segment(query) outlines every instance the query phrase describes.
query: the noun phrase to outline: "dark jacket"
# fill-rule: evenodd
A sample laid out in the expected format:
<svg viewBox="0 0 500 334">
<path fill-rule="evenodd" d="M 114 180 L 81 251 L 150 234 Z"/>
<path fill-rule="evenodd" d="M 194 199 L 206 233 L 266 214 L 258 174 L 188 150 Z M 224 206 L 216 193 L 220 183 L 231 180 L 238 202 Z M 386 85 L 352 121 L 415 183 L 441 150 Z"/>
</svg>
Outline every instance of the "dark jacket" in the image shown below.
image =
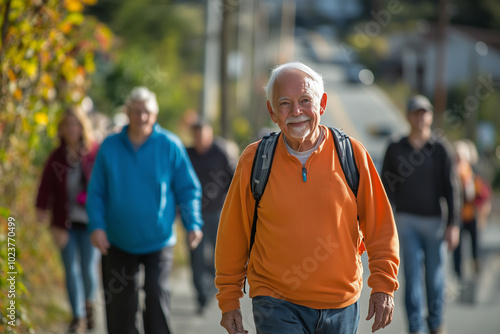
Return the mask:
<svg viewBox="0 0 500 334">
<path fill-rule="evenodd" d="M 71 164 L 66 160 L 67 150 L 66 145 L 63 143 L 51 153 L 45 165 L 40 184 L 36 201 L 36 208 L 44 210 L 50 209 L 52 212 L 51 224 L 58 227 L 67 229 L 71 228 L 71 222 L 67 219 L 68 215 L 68 197 L 66 183 L 67 172 L 71 168 Z M 79 156 L 83 173 L 85 189 L 90 178 L 91 172 L 98 150 L 98 145 L 94 144 L 91 150 L 88 154 Z"/>
<path fill-rule="evenodd" d="M 444 138 L 434 135 L 419 151 L 413 148 L 406 137 L 389 145 L 384 159 L 381 177 L 388 196 L 395 211 L 424 216 L 442 216 L 440 201 L 443 197 L 447 204 L 447 223 L 455 225 L 459 223 L 460 217 L 460 191 L 458 179 L 454 167 L 454 157 L 453 152 L 449 144 Z"/>
<path fill-rule="evenodd" d="M 202 213 L 216 212 L 221 210 L 233 176 L 237 162 L 231 155 L 227 146 L 227 142 L 221 138 L 215 138 L 213 143 L 209 149 L 203 154 L 198 153 L 194 147 L 187 148 L 187 152 L 196 173 L 202 186 L 203 191 L 202 204 Z"/>
</svg>

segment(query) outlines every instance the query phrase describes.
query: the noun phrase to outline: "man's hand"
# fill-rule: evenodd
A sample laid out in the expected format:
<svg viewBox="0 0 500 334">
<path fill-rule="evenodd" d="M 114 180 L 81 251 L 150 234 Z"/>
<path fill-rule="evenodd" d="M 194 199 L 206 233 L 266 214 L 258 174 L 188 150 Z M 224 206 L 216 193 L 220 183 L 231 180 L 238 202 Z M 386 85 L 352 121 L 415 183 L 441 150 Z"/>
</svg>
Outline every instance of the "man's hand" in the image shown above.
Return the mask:
<svg viewBox="0 0 500 334">
<path fill-rule="evenodd" d="M 190 231 L 188 235 L 188 240 L 189 248 L 192 250 L 196 249 L 203 237 L 203 232 L 200 230 L 192 230 L 194 231 Z"/>
<path fill-rule="evenodd" d="M 224 327 L 229 334 L 248 334 L 248 331 L 244 330 L 242 322 L 242 315 L 240 309 L 236 309 L 236 310 L 229 311 L 222 314 L 221 326 Z"/>
<path fill-rule="evenodd" d="M 375 314 L 375 319 L 372 328 L 372 333 L 380 329 L 385 327 L 391 323 L 393 318 L 393 313 L 395 305 L 394 302 L 393 297 L 385 293 L 379 292 L 372 294 L 369 301 L 369 306 L 368 315 L 366 320 L 370 320 Z"/>
<path fill-rule="evenodd" d="M 108 240 L 106 232 L 102 229 L 97 229 L 92 232 L 91 237 L 91 241 L 94 246 L 100 250 L 103 255 L 107 255 L 108 251 L 107 251 L 110 246 L 110 244 Z"/>
<path fill-rule="evenodd" d="M 447 242 L 449 251 L 452 251 L 456 249 L 459 243 L 460 239 L 460 231 L 459 227 L 455 225 L 451 225 L 446 228 L 445 237 L 445 241 Z"/>
</svg>

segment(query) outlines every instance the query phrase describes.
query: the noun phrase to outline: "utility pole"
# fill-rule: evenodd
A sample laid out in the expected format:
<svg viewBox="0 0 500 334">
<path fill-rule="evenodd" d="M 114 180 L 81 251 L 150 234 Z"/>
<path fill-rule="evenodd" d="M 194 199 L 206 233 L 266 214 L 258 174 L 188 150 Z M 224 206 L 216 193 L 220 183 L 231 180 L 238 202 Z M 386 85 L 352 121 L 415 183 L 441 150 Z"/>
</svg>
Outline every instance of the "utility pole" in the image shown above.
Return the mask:
<svg viewBox="0 0 500 334">
<path fill-rule="evenodd" d="M 280 49 L 279 62 L 284 63 L 291 60 L 293 56 L 294 52 L 294 45 L 295 17 L 296 5 L 295 0 L 284 0 L 282 4 L 281 30 L 280 39 Z"/>
<path fill-rule="evenodd" d="M 239 3 L 238 19 L 237 57 L 238 55 L 240 68 L 236 69 L 239 72 L 236 78 L 236 106 L 239 114 L 244 114 L 248 119 L 251 114 L 250 107 L 250 101 L 253 97 L 252 92 L 252 82 L 254 43 L 253 45 L 254 35 L 254 17 L 255 0 L 246 0 Z"/>
<path fill-rule="evenodd" d="M 448 23 L 447 6 L 447 0 L 440 0 L 439 6 L 438 21 L 436 36 L 436 53 L 435 76 L 434 109 L 435 115 L 434 119 L 436 128 L 441 128 L 443 124 L 443 115 L 447 106 L 447 91 L 445 79 L 446 73 L 446 31 Z"/>
<path fill-rule="evenodd" d="M 470 51 L 469 69 L 470 76 L 469 83 L 468 92 L 470 96 L 475 96 L 476 92 L 478 76 L 479 72 L 478 57 L 477 51 L 475 49 Z M 480 103 L 479 101 L 477 107 L 471 112 L 469 117 L 464 120 L 465 130 L 465 138 L 467 138 L 474 141 L 476 137 L 476 129 L 479 111 Z"/>
<path fill-rule="evenodd" d="M 217 59 L 219 59 L 220 45 L 220 29 L 219 18 L 217 15 L 217 11 L 216 0 L 207 0 L 206 3 L 206 23 L 205 21 L 206 31 L 204 53 L 204 77 L 201 108 L 201 115 L 213 122 L 217 115 L 217 108 L 219 104 L 217 98 L 219 95 L 219 72 Z"/>
<path fill-rule="evenodd" d="M 254 37 L 253 41 L 252 66 L 253 69 L 251 74 L 252 82 L 252 89 L 251 112 L 253 112 L 252 125 L 254 129 L 254 134 L 256 134 L 261 127 L 266 124 L 269 118 L 265 106 L 266 100 L 263 95 L 264 91 L 262 87 L 261 78 L 267 77 L 267 73 L 269 64 L 269 51 L 268 47 L 270 34 L 270 26 L 269 11 L 268 11 L 265 3 L 261 0 L 255 0 L 254 5 L 254 14 L 253 33 Z"/>
<path fill-rule="evenodd" d="M 229 84 L 227 66 L 228 55 L 229 51 L 230 23 L 230 18 L 232 10 L 229 1 L 222 0 L 222 16 L 220 38 L 220 51 L 221 49 L 220 58 L 220 116 L 221 136 L 224 138 L 228 138 L 229 134 L 228 118 L 229 96 Z"/>
</svg>

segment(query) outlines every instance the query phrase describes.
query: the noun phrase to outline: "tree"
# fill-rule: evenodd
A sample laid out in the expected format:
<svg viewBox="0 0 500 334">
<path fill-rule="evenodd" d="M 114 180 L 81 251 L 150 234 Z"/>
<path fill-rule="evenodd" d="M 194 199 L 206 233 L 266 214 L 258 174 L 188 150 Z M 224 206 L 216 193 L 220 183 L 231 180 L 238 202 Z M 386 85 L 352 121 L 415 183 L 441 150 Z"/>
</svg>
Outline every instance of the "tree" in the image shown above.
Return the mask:
<svg viewBox="0 0 500 334">
<path fill-rule="evenodd" d="M 109 26 L 119 42 L 111 57 L 99 59 L 96 63 L 98 69 L 92 77 L 92 86 L 89 94 L 100 111 L 111 116 L 115 114 L 123 104 L 126 97 L 133 87 L 140 85 L 146 86 L 157 94 L 160 110 L 157 120 L 161 125 L 176 132 L 176 122 L 180 115 L 188 109 L 197 109 L 199 105 L 202 80 L 202 64 L 204 29 L 203 18 L 203 7 L 197 2 L 180 3 L 176 1 L 145 0 L 140 2 L 133 0 L 124 0 L 120 2 L 102 2 L 87 9 L 88 13 L 94 15 Z"/>
<path fill-rule="evenodd" d="M 7 249 L 4 227 L 7 226 L 7 218 L 12 215 L 26 227 L 33 198 L 20 198 L 20 194 L 31 196 L 36 186 L 37 162 L 46 157 L 49 147 L 48 143 L 56 136 L 56 124 L 61 110 L 66 106 L 79 103 L 85 95 L 89 87 L 88 75 L 94 71 L 94 53 L 109 50 L 112 36 L 108 28 L 94 19 L 89 19 L 82 14 L 85 5 L 92 4 L 97 0 L 0 0 L 0 179 L 3 183 L 0 187 L 0 213 L 1 227 L 0 246 L 3 251 Z M 0 317 L 0 333 L 17 332 L 27 333 L 32 330 L 26 309 L 28 293 L 24 286 L 32 277 L 23 276 L 19 260 L 34 261 L 30 259 L 22 259 L 19 244 L 24 252 L 32 254 L 33 240 L 28 237 L 37 238 L 31 231 L 36 233 L 36 229 L 23 228 L 23 233 L 17 233 L 15 250 L 17 278 L 16 311 L 15 327 L 8 324 L 11 320 L 4 317 L 4 311 Z M 2 253 L 0 257 L 0 286 L 2 291 L 6 291 L 3 285 L 6 281 L 7 257 Z M 0 296 L 0 303 L 2 310 L 6 309 L 12 299 L 3 292 Z M 32 271 L 35 266 L 26 265 Z"/>
<path fill-rule="evenodd" d="M 96 0 L 37 1 L 3 0 L 1 12 L 0 77 L 0 153 L 0 177 L 4 184 L 0 192 L 4 205 L 11 205 L 20 181 L 19 173 L 31 172 L 32 162 L 41 143 L 47 138 L 53 138 L 56 134 L 56 121 L 61 109 L 68 105 L 80 103 L 89 87 L 88 74 L 94 71 L 94 53 L 99 50 L 105 51 L 110 47 L 111 35 L 109 29 L 93 20 L 87 18 L 81 13 L 85 4 L 92 4 Z"/>
</svg>

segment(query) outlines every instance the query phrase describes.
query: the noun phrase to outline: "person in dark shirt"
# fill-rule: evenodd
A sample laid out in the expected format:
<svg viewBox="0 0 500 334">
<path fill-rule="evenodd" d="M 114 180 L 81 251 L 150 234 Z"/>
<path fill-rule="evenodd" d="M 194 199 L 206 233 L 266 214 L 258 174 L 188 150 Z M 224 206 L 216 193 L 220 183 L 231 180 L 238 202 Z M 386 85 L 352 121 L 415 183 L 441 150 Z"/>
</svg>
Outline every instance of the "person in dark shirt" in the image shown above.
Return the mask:
<svg viewBox="0 0 500 334">
<path fill-rule="evenodd" d="M 198 296 L 198 313 L 202 314 L 210 298 L 216 295 L 214 281 L 215 276 L 214 255 L 219 220 L 223 204 L 232 179 L 237 161 L 238 151 L 237 146 L 221 138 L 214 138 L 213 129 L 206 119 L 201 118 L 192 125 L 192 133 L 195 145 L 186 149 L 202 186 L 202 214 L 204 222 L 203 231 L 204 238 L 196 249 L 190 251 L 191 265 L 194 285 Z"/>
<path fill-rule="evenodd" d="M 460 198 L 458 181 L 454 168 L 454 160 L 451 147 L 441 133 L 434 133 L 431 129 L 433 118 L 433 108 L 426 96 L 416 95 L 409 100 L 407 114 L 411 129 L 410 135 L 388 145 L 382 168 L 382 179 L 388 196 L 393 206 L 400 240 L 402 260 L 404 264 L 405 286 L 405 301 L 410 333 L 427 333 L 427 327 L 431 333 L 444 333 L 443 313 L 444 309 L 446 242 L 450 251 L 456 248 L 459 240 Z M 424 291 L 421 279 L 424 267 L 426 292 Z M 427 325 L 424 318 L 426 296 L 427 298 Z M 447 210 L 442 209 L 441 199 L 445 199 Z"/>
</svg>

